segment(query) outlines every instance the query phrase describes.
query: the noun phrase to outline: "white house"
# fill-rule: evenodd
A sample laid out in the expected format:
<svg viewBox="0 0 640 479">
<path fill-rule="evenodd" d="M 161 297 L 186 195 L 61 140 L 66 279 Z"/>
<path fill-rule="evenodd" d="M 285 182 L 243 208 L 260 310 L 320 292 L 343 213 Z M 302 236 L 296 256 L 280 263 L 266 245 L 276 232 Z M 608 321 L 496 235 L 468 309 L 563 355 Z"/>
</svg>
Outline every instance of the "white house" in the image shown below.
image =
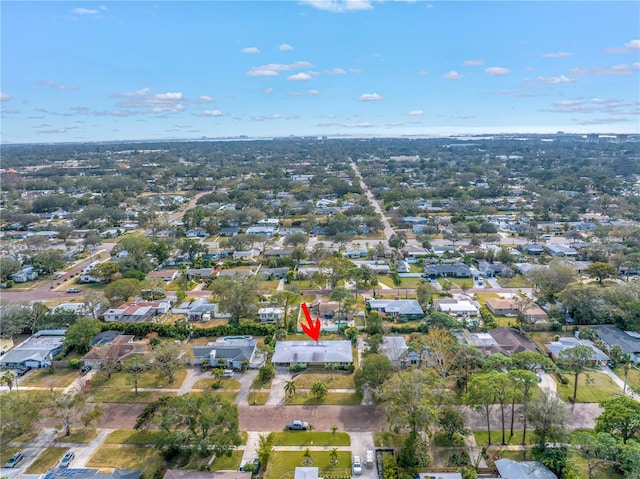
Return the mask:
<svg viewBox="0 0 640 479">
<path fill-rule="evenodd" d="M 275 323 L 280 320 L 284 319 L 284 308 L 280 307 L 263 307 L 258 310 L 259 318 L 261 323 Z"/>
</svg>

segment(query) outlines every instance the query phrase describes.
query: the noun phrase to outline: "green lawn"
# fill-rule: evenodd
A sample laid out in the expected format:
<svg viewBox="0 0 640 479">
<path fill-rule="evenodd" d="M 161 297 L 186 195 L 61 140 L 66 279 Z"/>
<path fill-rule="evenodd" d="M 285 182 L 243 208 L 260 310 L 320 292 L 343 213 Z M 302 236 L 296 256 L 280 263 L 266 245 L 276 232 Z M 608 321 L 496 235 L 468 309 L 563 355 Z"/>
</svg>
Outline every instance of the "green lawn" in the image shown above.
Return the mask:
<svg viewBox="0 0 640 479">
<path fill-rule="evenodd" d="M 106 437 L 104 444 L 131 444 L 135 445 L 146 444 L 155 444 L 158 437 L 164 433 L 160 431 L 125 430 L 115 430 Z"/>
<path fill-rule="evenodd" d="M 391 447 L 402 447 L 407 437 L 407 433 L 397 434 L 387 431 L 382 431 L 374 433 L 374 443 L 376 447 L 388 448 Z"/>
<path fill-rule="evenodd" d="M 233 451 L 230 457 L 225 456 L 217 457 L 210 466 L 209 470 L 213 471 L 217 471 L 230 470 L 237 471 L 240 465 L 243 455 L 244 451 L 235 450 L 237 451 Z"/>
<path fill-rule="evenodd" d="M 238 391 L 234 391 L 212 390 L 205 391 L 194 391 L 188 394 L 194 394 L 194 395 L 206 393 L 209 394 L 219 396 L 228 402 L 232 403 L 235 401 Z"/>
<path fill-rule="evenodd" d="M 597 467 L 593 470 L 592 475 L 592 479 L 624 479 L 624 474 L 618 474 L 613 466 L 605 464 Z M 579 477 L 584 478 L 588 478 L 588 469 L 587 460 L 579 454 L 574 453 L 570 456 L 576 461 L 580 472 Z"/>
<path fill-rule="evenodd" d="M 304 372 L 298 375 L 294 380 L 296 388 L 301 389 L 310 389 L 314 382 L 320 381 L 325 383 L 329 389 L 355 389 L 354 374 L 337 371 L 333 372 L 327 371 L 315 371 L 313 372 Z"/>
<path fill-rule="evenodd" d="M 158 450 L 152 447 L 140 446 L 118 445 L 109 444 L 101 446 L 93 455 L 86 464 L 87 467 L 104 468 L 137 469 L 143 470 L 142 477 L 146 479 L 151 479 L 158 470 L 164 465 L 164 461 L 160 455 Z"/>
<path fill-rule="evenodd" d="M 622 389 L 603 373 L 596 371 L 589 371 L 589 380 L 584 373 L 579 376 L 577 395 L 577 402 L 588 403 L 598 403 L 602 401 L 622 394 Z M 573 375 L 565 373 L 564 374 L 569 383 L 567 385 L 563 385 L 556 379 L 558 386 L 558 395 L 562 400 L 567 401 L 573 394 L 573 385 L 574 379 Z"/>
<path fill-rule="evenodd" d="M 633 366 L 632 365 L 628 372 L 627 377 L 627 386 L 636 391 L 640 390 L 640 370 Z M 625 373 L 623 366 L 619 366 L 614 369 L 615 374 L 619 377 L 624 381 L 624 377 Z"/>
<path fill-rule="evenodd" d="M 362 395 L 359 393 L 333 393 L 331 392 L 321 399 L 317 398 L 309 393 L 296 392 L 295 396 L 286 400 L 286 403 L 292 405 L 359 405 L 362 400 Z"/>
<path fill-rule="evenodd" d="M 49 469 L 53 468 L 62 458 L 63 456 L 69 449 L 65 447 L 49 447 L 42 451 L 31 465 L 25 472 L 27 474 L 39 474 L 44 473 Z"/>
<path fill-rule="evenodd" d="M 501 288 L 529 288 L 533 286 L 524 276 L 520 275 L 516 275 L 511 278 L 496 278 L 496 279 Z"/>
<path fill-rule="evenodd" d="M 66 437 L 63 433 L 57 436 L 57 440 L 61 442 L 72 443 L 87 443 L 97 436 L 97 429 L 72 429 L 70 434 Z"/>
<path fill-rule="evenodd" d="M 522 442 L 523 430 L 514 430 L 514 436 L 510 438 L 509 424 L 506 424 L 505 438 L 507 445 L 520 445 Z M 486 430 L 477 430 L 473 432 L 476 442 L 480 446 L 488 445 L 488 434 Z M 501 429 L 492 429 L 491 434 L 492 445 L 501 445 L 502 434 Z M 532 443 L 533 439 L 533 434 L 531 430 L 527 431 L 526 444 Z"/>
<path fill-rule="evenodd" d="M 105 389 L 95 389 L 91 391 L 91 402 L 102 403 L 150 403 L 164 396 L 168 396 L 175 395 L 175 393 L 169 393 L 165 391 L 139 391 L 137 396 L 133 390 Z"/>
<path fill-rule="evenodd" d="M 249 405 L 265 405 L 269 397 L 270 393 L 263 391 L 254 391 L 252 390 L 249 395 L 248 400 Z"/>
<path fill-rule="evenodd" d="M 350 437 L 348 433 L 338 431 L 334 434 L 330 431 L 286 431 L 282 432 L 273 432 L 274 438 L 274 446 L 350 446 Z"/>
<path fill-rule="evenodd" d="M 296 466 L 303 466 L 304 455 L 304 451 L 278 451 L 273 453 L 265 472 L 264 479 L 273 479 L 292 478 Z M 338 452 L 338 463 L 335 467 L 330 464 L 330 457 L 328 451 L 311 451 L 311 458 L 313 462 L 311 466 L 320 468 L 318 473 L 320 477 L 324 477 L 340 475 L 351 476 L 351 453 L 343 451 Z"/>
<path fill-rule="evenodd" d="M 436 447 L 459 447 L 464 446 L 464 438 L 458 434 L 454 434 L 453 440 L 450 441 L 446 435 L 443 431 L 437 431 L 434 436 L 434 442 Z"/>
<path fill-rule="evenodd" d="M 222 390 L 240 390 L 240 383 L 238 380 L 221 378 L 222 384 Z M 212 377 L 213 378 L 200 379 L 194 384 L 192 389 L 209 389 L 213 383 L 217 379 Z"/>
<path fill-rule="evenodd" d="M 28 377 L 20 382 L 20 385 L 26 386 L 47 387 L 67 387 L 78 377 L 79 371 L 75 369 L 61 368 L 57 368 L 52 375 L 49 369 L 42 369 L 35 371 L 28 375 Z"/>
<path fill-rule="evenodd" d="M 175 380 L 169 384 L 166 378 L 160 378 L 155 372 L 147 372 L 139 375 L 138 388 L 163 388 L 178 389 L 186 377 L 186 369 L 181 369 L 175 372 Z M 128 388 L 133 389 L 133 386 L 126 380 L 130 377 L 127 373 L 117 372 L 111 375 L 111 378 L 105 381 L 99 375 L 91 380 L 93 386 L 107 388 Z"/>
</svg>

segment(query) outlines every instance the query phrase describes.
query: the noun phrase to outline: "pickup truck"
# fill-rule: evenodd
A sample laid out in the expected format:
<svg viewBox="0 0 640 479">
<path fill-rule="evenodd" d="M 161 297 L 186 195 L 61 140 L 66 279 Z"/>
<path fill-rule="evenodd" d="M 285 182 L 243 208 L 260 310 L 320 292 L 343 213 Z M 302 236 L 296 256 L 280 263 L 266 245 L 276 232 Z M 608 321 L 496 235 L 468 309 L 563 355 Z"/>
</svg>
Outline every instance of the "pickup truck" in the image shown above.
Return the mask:
<svg viewBox="0 0 640 479">
<path fill-rule="evenodd" d="M 287 430 L 303 430 L 303 431 L 308 429 L 308 423 L 300 420 L 295 420 L 293 421 L 287 422 L 286 427 Z"/>
</svg>

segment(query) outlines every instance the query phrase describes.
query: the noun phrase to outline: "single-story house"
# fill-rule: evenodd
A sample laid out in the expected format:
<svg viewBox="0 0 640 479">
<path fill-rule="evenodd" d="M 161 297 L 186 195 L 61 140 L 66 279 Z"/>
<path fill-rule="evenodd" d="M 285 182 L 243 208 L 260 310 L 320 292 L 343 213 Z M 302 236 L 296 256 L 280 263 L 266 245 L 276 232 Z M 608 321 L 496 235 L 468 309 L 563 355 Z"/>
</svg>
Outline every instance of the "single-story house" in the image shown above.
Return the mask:
<svg viewBox="0 0 640 479">
<path fill-rule="evenodd" d="M 231 257 L 235 260 L 251 261 L 252 260 L 260 255 L 260 251 L 259 250 L 249 249 L 251 250 L 241 251 L 234 251 Z"/>
<path fill-rule="evenodd" d="M 473 333 L 465 331 L 460 339 L 470 346 L 476 347 L 482 350 L 486 356 L 493 354 L 500 353 L 507 356 L 526 351 L 533 352 L 537 352 L 537 348 L 535 343 L 524 336 L 518 330 L 507 327 L 499 327 L 485 333 Z"/>
<path fill-rule="evenodd" d="M 505 479 L 558 479 L 554 473 L 541 463 L 537 461 L 516 461 L 504 458 L 505 459 L 499 459 L 494 462 L 495 466 L 498 471 L 500 478 Z"/>
<path fill-rule="evenodd" d="M 410 265 L 408 261 L 404 260 L 397 260 L 395 263 L 397 272 L 400 273 L 409 273 L 410 271 Z"/>
<path fill-rule="evenodd" d="M 258 312 L 259 318 L 261 323 L 275 323 L 283 319 L 285 311 L 283 307 L 262 307 L 264 308 L 259 308 Z"/>
<path fill-rule="evenodd" d="M 291 268 L 285 267 L 281 267 L 279 268 L 261 268 L 258 273 L 259 276 L 266 280 L 277 279 L 282 279 L 286 277 L 290 269 Z"/>
<path fill-rule="evenodd" d="M 264 258 L 280 258 L 291 257 L 292 251 L 294 250 L 288 248 L 280 249 L 275 248 L 275 249 L 268 250 L 263 253 Z"/>
<path fill-rule="evenodd" d="M 171 303 L 168 301 L 142 301 L 125 303 L 116 308 L 111 308 L 104 313 L 104 318 L 105 322 L 153 322 L 156 315 L 167 313 L 171 308 Z"/>
<path fill-rule="evenodd" d="M 425 314 L 417 300 L 409 299 L 383 300 L 369 299 L 367 304 L 371 311 L 377 311 L 386 316 L 411 320 L 412 319 L 422 319 Z"/>
<path fill-rule="evenodd" d="M 276 366 L 289 366 L 303 363 L 309 366 L 324 366 L 329 363 L 336 363 L 342 365 L 348 365 L 353 364 L 353 355 L 351 342 L 347 340 L 331 340 L 321 341 L 277 341 L 275 347 L 275 351 L 272 357 L 272 363 Z"/>
<path fill-rule="evenodd" d="M 270 226 L 252 226 L 246 229 L 246 235 L 253 235 L 266 236 L 271 237 L 276 235 L 278 231 L 278 227 Z"/>
<path fill-rule="evenodd" d="M 202 228 L 195 228 L 188 230 L 186 233 L 186 237 L 189 238 L 205 238 L 209 236 L 207 232 L 207 231 Z"/>
<path fill-rule="evenodd" d="M 208 321 L 214 318 L 230 317 L 230 315 L 218 312 L 219 305 L 216 303 L 209 303 L 206 298 L 197 298 L 190 302 L 185 302 L 175 307 L 172 312 L 174 314 L 185 314 L 190 321 Z"/>
<path fill-rule="evenodd" d="M 640 333 L 629 331 L 625 331 L 613 326 L 597 326 L 593 328 L 596 332 L 601 340 L 610 348 L 614 345 L 619 345 L 624 353 L 629 355 L 631 361 L 635 363 L 640 363 Z"/>
<path fill-rule="evenodd" d="M 10 277 L 14 282 L 18 283 L 22 283 L 35 280 L 38 276 L 38 272 L 34 268 L 33 266 L 28 265 L 23 267 L 11 275 Z"/>
<path fill-rule="evenodd" d="M 471 271 L 469 267 L 463 263 L 455 262 L 457 263 L 452 263 L 429 265 L 424 268 L 425 277 L 426 276 L 434 279 L 440 277 L 447 277 L 466 278 L 471 277 Z"/>
<path fill-rule="evenodd" d="M 352 261 L 354 265 L 361 269 L 364 265 L 368 267 L 373 271 L 379 274 L 390 274 L 391 270 L 389 263 L 386 261 L 377 260 L 379 261 L 369 260 L 370 261 L 364 260 L 356 260 Z"/>
<path fill-rule="evenodd" d="M 75 313 L 79 316 L 88 315 L 92 315 L 91 311 L 87 307 L 86 303 L 62 303 L 53 308 L 54 311 L 67 311 Z M 100 314 L 104 306 L 101 304 L 97 304 L 92 314 L 96 317 Z"/>
<path fill-rule="evenodd" d="M 96 336 L 91 340 L 91 345 L 102 345 L 107 344 L 112 342 L 119 336 L 124 333 L 120 331 L 110 330 L 106 330 L 108 331 L 103 331 Z"/>
<path fill-rule="evenodd" d="M 557 257 L 562 257 L 564 256 L 569 257 L 573 257 L 577 256 L 577 251 L 573 247 L 560 244 L 549 244 L 544 247 L 546 252 L 552 256 Z"/>
<path fill-rule="evenodd" d="M 147 273 L 147 277 L 153 279 L 159 279 L 163 281 L 168 282 L 175 280 L 179 274 L 179 270 L 175 269 L 161 269 L 163 270 L 158 270 Z"/>
<path fill-rule="evenodd" d="M 413 216 L 406 216 L 401 219 L 402 223 L 411 225 L 422 224 L 426 224 L 428 221 L 428 219 L 423 217 Z"/>
<path fill-rule="evenodd" d="M 562 337 L 557 341 L 552 342 L 545 345 L 554 361 L 558 359 L 562 351 L 578 346 L 589 346 L 592 350 L 592 355 L 591 359 L 593 364 L 599 363 L 605 363 L 609 360 L 609 356 L 607 355 L 601 350 L 594 345 L 592 341 L 584 339 L 579 339 L 575 337 Z"/>
<path fill-rule="evenodd" d="M 261 355 L 257 354 L 257 340 L 250 337 L 223 337 L 214 342 L 210 342 L 205 346 L 192 346 L 193 364 L 200 365 L 204 360 L 208 360 L 211 365 L 221 364 L 226 368 L 239 370 L 243 367 L 243 363 L 248 364 L 250 368 L 257 368 L 262 366 L 262 359 Z"/>
<path fill-rule="evenodd" d="M 203 278 L 207 278 L 212 276 L 216 268 L 190 268 L 186 270 L 187 279 L 191 280 Z"/>
<path fill-rule="evenodd" d="M 479 313 L 479 309 L 477 305 L 468 300 L 461 300 L 449 298 L 442 299 L 434 300 L 434 306 L 437 311 L 444 312 L 455 317 L 476 317 Z"/>
<path fill-rule="evenodd" d="M 225 237 L 230 237 L 235 236 L 239 234 L 239 227 L 235 226 L 231 227 L 222 227 L 220 230 L 220 236 Z"/>
<path fill-rule="evenodd" d="M 545 251 L 543 247 L 537 244 L 527 244 L 520 246 L 520 250 L 525 253 L 531 255 L 537 256 L 542 255 Z"/>
<path fill-rule="evenodd" d="M 318 474 L 320 469 L 317 467 L 296 467 L 294 474 L 294 479 L 321 479 Z"/>
<path fill-rule="evenodd" d="M 322 320 L 323 319 L 329 320 L 333 319 L 338 310 L 340 306 L 338 302 L 329 301 L 320 302 L 312 303 L 310 309 L 311 314 L 318 317 Z"/>
<path fill-rule="evenodd" d="M 94 346 L 82 359 L 84 365 L 87 365 L 97 369 L 101 366 L 106 357 L 114 356 L 120 364 L 137 355 L 143 355 L 147 353 L 149 344 L 140 342 L 134 342 L 134 335 L 121 335 L 116 336 L 111 342 Z"/>
<path fill-rule="evenodd" d="M 347 248 L 345 252 L 344 251 L 343 256 L 350 259 L 354 259 L 366 257 L 368 256 L 368 252 L 367 249 L 363 248 Z"/>
<path fill-rule="evenodd" d="M 432 248 L 432 252 L 437 255 L 440 256 L 444 255 L 446 253 L 455 253 L 457 249 L 453 246 L 447 245 L 442 245 L 440 246 L 433 246 Z"/>
<path fill-rule="evenodd" d="M 402 361 L 408 350 L 408 347 L 403 336 L 384 336 L 382 344 L 379 349 L 379 353 L 387 357 L 395 367 L 401 367 Z"/>
<path fill-rule="evenodd" d="M 37 332 L 29 338 L 9 351 L 4 355 L 0 357 L 0 368 L 20 368 L 24 367 L 43 368 L 50 366 L 54 357 L 61 351 L 65 338 L 66 330 L 42 330 Z"/>
<path fill-rule="evenodd" d="M 503 316 L 517 316 L 520 312 L 520 308 L 514 299 L 496 298 L 488 298 L 486 301 L 486 306 L 494 315 Z M 534 303 L 531 303 L 524 313 L 526 319 L 534 321 L 545 321 L 549 319 L 547 314 L 544 310 Z"/>
<path fill-rule="evenodd" d="M 104 469 L 74 468 L 61 468 L 57 467 L 48 470 L 42 477 L 42 479 L 119 479 L 140 479 L 143 470 L 108 469 L 112 472 L 108 472 Z"/>
</svg>

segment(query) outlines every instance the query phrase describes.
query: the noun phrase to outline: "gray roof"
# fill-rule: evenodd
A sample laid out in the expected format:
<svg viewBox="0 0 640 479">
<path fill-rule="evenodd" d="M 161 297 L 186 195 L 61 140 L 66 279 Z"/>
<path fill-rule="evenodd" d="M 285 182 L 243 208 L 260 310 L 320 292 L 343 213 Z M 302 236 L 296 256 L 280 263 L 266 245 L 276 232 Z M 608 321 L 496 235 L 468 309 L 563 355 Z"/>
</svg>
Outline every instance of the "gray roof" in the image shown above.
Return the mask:
<svg viewBox="0 0 640 479">
<path fill-rule="evenodd" d="M 351 342 L 346 340 L 328 340 L 326 341 L 280 341 L 276 342 L 275 349 L 272 359 L 272 363 L 327 363 L 331 362 L 344 363 L 352 363 L 353 361 Z"/>
<path fill-rule="evenodd" d="M 605 361 L 610 360 L 608 356 L 598 348 L 589 340 L 585 340 L 572 337 L 562 337 L 556 342 L 552 342 L 545 345 L 550 352 L 556 357 L 558 357 L 561 351 L 582 345 L 583 346 L 589 346 L 593 351 L 592 360 L 597 361 Z"/>
<path fill-rule="evenodd" d="M 38 335 L 36 334 L 14 348 L 1 357 L 0 363 L 4 364 L 15 363 L 21 363 L 25 361 L 32 360 L 42 362 L 50 358 L 51 352 L 60 348 L 65 340 L 64 336 L 53 335 L 55 336 Z"/>
<path fill-rule="evenodd" d="M 388 314 L 409 315 L 422 315 L 424 312 L 417 300 L 372 300 L 369 301 L 369 305 L 372 310 L 377 310 L 382 311 Z"/>
<path fill-rule="evenodd" d="M 318 479 L 318 475 L 319 471 L 318 467 L 296 467 L 295 472 L 294 479 Z"/>
<path fill-rule="evenodd" d="M 495 461 L 495 465 L 502 479 L 558 479 L 556 475 L 538 461 L 520 461 L 520 462 L 509 459 L 500 459 Z"/>
<path fill-rule="evenodd" d="M 97 469 L 79 468 L 55 468 L 50 470 L 44 475 L 43 479 L 139 479 L 142 474 L 142 470 L 127 470 L 115 469 L 110 473 L 105 473 L 101 472 Z"/>
<path fill-rule="evenodd" d="M 601 339 L 609 346 L 616 344 L 620 345 L 624 353 L 640 353 L 640 339 L 632 336 L 626 332 L 614 326 L 597 326 L 593 328 Z"/>
<path fill-rule="evenodd" d="M 250 339 L 227 341 L 219 341 L 207 344 L 206 346 L 193 346 L 192 351 L 195 358 L 200 358 L 209 356 L 211 351 L 215 350 L 215 355 L 216 359 L 224 359 L 232 361 L 250 361 L 257 345 L 257 339 Z"/>
<path fill-rule="evenodd" d="M 386 356 L 392 362 L 400 360 L 403 355 L 408 349 L 404 337 L 400 336 L 384 336 L 382 344 L 380 348 L 380 353 Z"/>
</svg>

